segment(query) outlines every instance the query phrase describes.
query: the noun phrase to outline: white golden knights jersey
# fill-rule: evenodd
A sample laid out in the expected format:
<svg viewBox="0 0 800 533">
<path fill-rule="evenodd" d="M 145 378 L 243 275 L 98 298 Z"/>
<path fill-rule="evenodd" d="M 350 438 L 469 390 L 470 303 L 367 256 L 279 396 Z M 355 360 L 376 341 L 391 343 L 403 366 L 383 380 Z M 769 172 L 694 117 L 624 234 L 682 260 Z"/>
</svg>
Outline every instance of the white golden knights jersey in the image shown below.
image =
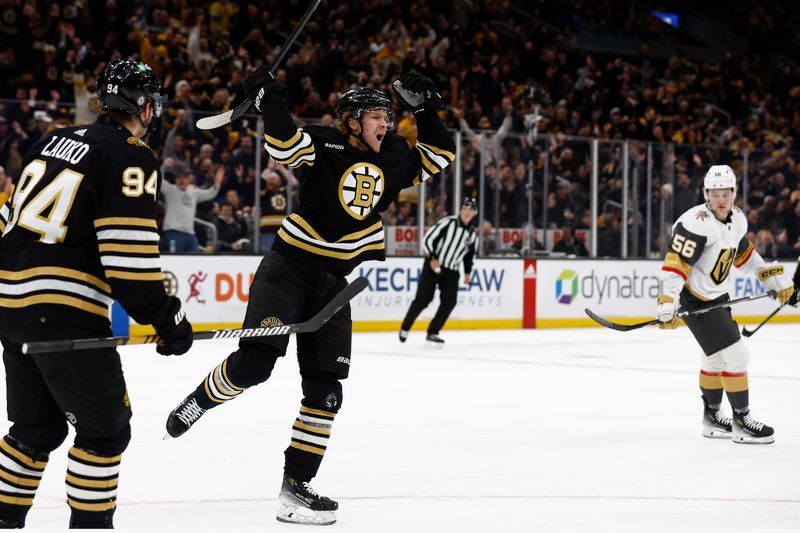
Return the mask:
<svg viewBox="0 0 800 533">
<path fill-rule="evenodd" d="M 731 267 L 754 272 L 765 263 L 747 237 L 748 222 L 742 211 L 735 206 L 725 222 L 718 220 L 712 210 L 703 204 L 691 208 L 678 218 L 674 225 L 671 239 L 662 269 L 662 278 L 665 294 L 672 287 L 685 284 L 685 288 L 696 297 L 706 301 L 715 299 L 729 292 Z"/>
<path fill-rule="evenodd" d="M 120 125 L 100 119 L 92 125 L 59 129 L 42 137 L 24 159 L 21 174 L 12 196 L 0 212 L 0 322 L 11 327 L 77 327 L 102 333 L 109 331 L 109 307 L 116 298 L 138 323 L 150 324 L 166 302 L 159 257 L 155 208 L 160 178 L 157 160 L 147 145 Z"/>
<path fill-rule="evenodd" d="M 331 127 L 313 126 L 297 129 L 280 95 L 275 95 L 264 106 L 266 150 L 274 160 L 297 170 L 300 183 L 298 211 L 285 218 L 272 249 L 298 260 L 326 266 L 331 269 L 348 272 L 363 261 L 385 259 L 385 243 L 383 223 L 379 213 L 386 210 L 402 189 L 424 181 L 442 170 L 455 159 L 455 146 L 444 124 L 435 114 L 417 117 L 418 139 L 415 147 L 410 147 L 406 140 L 393 133 L 386 133 L 379 153 L 362 151 L 350 145 L 346 137 Z"/>
</svg>

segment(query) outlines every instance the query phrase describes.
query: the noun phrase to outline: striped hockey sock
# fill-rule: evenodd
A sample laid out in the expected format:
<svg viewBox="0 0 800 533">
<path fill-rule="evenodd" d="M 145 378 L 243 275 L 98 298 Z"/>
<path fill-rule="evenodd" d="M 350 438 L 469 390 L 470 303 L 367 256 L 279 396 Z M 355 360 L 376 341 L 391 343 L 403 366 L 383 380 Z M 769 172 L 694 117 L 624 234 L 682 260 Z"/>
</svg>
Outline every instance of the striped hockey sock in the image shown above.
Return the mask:
<svg viewBox="0 0 800 533">
<path fill-rule="evenodd" d="M 227 359 L 212 370 L 205 379 L 202 386 L 206 396 L 211 403 L 203 402 L 201 397 L 199 404 L 205 409 L 207 409 L 234 399 L 246 389 L 233 384 L 228 376 L 227 370 L 228 360 Z"/>
<path fill-rule="evenodd" d="M 116 506 L 118 479 L 121 455 L 107 457 L 74 447 L 68 451 L 68 466 L 66 480 L 66 489 L 68 500 L 68 504 L 73 511 L 80 511 L 92 513 L 113 513 Z"/>
<path fill-rule="evenodd" d="M 315 476 L 326 450 L 331 431 L 333 421 L 336 413 L 328 411 L 301 406 L 299 414 L 293 425 L 291 442 L 285 453 L 287 474 L 307 482 Z"/>
<path fill-rule="evenodd" d="M 33 503 L 33 499 L 38 488 L 48 460 L 37 460 L 16 448 L 9 439 L 6 437 L 0 440 L 0 518 L 17 520 L 23 525 L 25 518 Z"/>
</svg>

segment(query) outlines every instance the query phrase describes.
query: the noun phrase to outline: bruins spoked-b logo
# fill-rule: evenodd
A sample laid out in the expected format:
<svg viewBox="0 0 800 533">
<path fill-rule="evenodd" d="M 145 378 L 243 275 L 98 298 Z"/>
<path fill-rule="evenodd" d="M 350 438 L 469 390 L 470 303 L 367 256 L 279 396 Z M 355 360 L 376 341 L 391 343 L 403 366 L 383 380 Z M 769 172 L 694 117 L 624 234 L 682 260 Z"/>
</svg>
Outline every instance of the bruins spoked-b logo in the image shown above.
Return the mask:
<svg viewBox="0 0 800 533">
<path fill-rule="evenodd" d="M 339 185 L 339 195 L 342 206 L 350 215 L 359 220 L 365 219 L 371 212 L 378 202 L 383 192 L 384 173 L 377 166 L 363 162 L 352 166 L 344 172 Z"/>
</svg>

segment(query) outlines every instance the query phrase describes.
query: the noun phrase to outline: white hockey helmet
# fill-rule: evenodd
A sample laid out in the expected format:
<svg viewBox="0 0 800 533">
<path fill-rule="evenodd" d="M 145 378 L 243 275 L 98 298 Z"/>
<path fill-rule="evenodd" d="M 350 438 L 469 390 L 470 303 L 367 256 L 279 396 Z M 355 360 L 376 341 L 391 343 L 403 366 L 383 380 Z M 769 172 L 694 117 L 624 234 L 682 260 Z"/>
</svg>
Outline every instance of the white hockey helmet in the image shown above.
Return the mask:
<svg viewBox="0 0 800 533">
<path fill-rule="evenodd" d="M 704 196 L 707 201 L 708 197 L 708 191 L 714 189 L 732 189 L 735 196 L 737 190 L 736 177 L 731 167 L 727 165 L 713 165 L 708 170 L 704 178 Z"/>
</svg>

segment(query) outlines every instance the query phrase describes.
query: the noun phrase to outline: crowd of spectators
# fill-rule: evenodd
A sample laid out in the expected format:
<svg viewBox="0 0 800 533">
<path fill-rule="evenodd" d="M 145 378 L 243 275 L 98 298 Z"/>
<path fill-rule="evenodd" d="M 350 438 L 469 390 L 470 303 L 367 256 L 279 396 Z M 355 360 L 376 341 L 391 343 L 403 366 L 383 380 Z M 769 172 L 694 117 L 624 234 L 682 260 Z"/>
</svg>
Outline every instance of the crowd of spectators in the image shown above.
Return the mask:
<svg viewBox="0 0 800 533">
<path fill-rule="evenodd" d="M 660 250 L 665 226 L 700 198 L 703 171 L 711 164 L 729 163 L 742 175 L 747 150 L 747 196 L 743 198 L 755 241 L 765 256 L 796 257 L 800 250 L 800 161 L 792 148 L 800 134 L 800 68 L 770 51 L 798 49 L 792 23 L 798 19 L 798 8 L 789 2 L 748 1 L 737 13 L 762 13 L 758 16 L 725 15 L 723 22 L 741 41 L 718 61 L 693 57 L 680 46 L 698 44 L 693 38 L 652 16 L 647 2 L 538 2 L 470 0 L 363 1 L 325 0 L 275 76 L 286 86 L 286 102 L 300 122 L 332 123 L 338 94 L 357 83 L 390 92 L 390 82 L 412 68 L 434 79 L 446 104 L 442 113 L 451 128 L 463 132 L 460 193 L 481 198 L 483 230 L 489 243 L 497 228 L 538 227 L 572 235 L 591 226 L 589 214 L 590 138 L 600 138 L 599 255 L 618 255 L 622 213 L 622 140 L 630 139 L 630 167 L 639 170 L 631 184 L 630 238 L 641 257 Z M 296 201 L 297 179 L 258 150 L 254 116 L 215 130 L 201 131 L 193 125 L 201 115 L 229 110 L 243 99 L 242 79 L 255 68 L 272 62 L 290 29 L 308 7 L 303 0 L 269 0 L 190 2 L 184 0 L 136 2 L 77 0 L 0 0 L 0 97 L 4 98 L 0 120 L 0 198 L 8 184 L 3 175 L 18 176 L 23 153 L 47 130 L 68 123 L 87 123 L 96 116 L 95 77 L 112 57 L 131 57 L 147 62 L 163 81 L 167 95 L 166 118 L 147 141 L 160 157 L 165 178 L 200 191 L 217 185 L 216 192 L 200 194 L 195 215 L 204 222 L 197 246 L 206 247 L 206 226 L 214 225 L 218 250 L 252 252 L 256 234 L 270 243 L 279 222 Z M 591 52 L 575 44 L 574 36 L 587 33 L 640 39 L 642 44 L 634 55 Z M 452 170 L 428 188 L 424 222 L 430 225 L 453 208 Z M 407 194 L 387 212 L 387 224 L 417 225 L 417 195 Z M 398 132 L 415 141 L 414 117 L 398 110 Z M 647 42 L 673 43 L 675 51 L 668 57 L 654 56 Z M 260 180 L 260 198 L 256 198 L 255 180 Z M 162 206 L 169 222 L 169 199 Z M 649 210 L 652 224 L 642 223 Z M 573 242 L 569 250 L 584 251 Z"/>
</svg>

